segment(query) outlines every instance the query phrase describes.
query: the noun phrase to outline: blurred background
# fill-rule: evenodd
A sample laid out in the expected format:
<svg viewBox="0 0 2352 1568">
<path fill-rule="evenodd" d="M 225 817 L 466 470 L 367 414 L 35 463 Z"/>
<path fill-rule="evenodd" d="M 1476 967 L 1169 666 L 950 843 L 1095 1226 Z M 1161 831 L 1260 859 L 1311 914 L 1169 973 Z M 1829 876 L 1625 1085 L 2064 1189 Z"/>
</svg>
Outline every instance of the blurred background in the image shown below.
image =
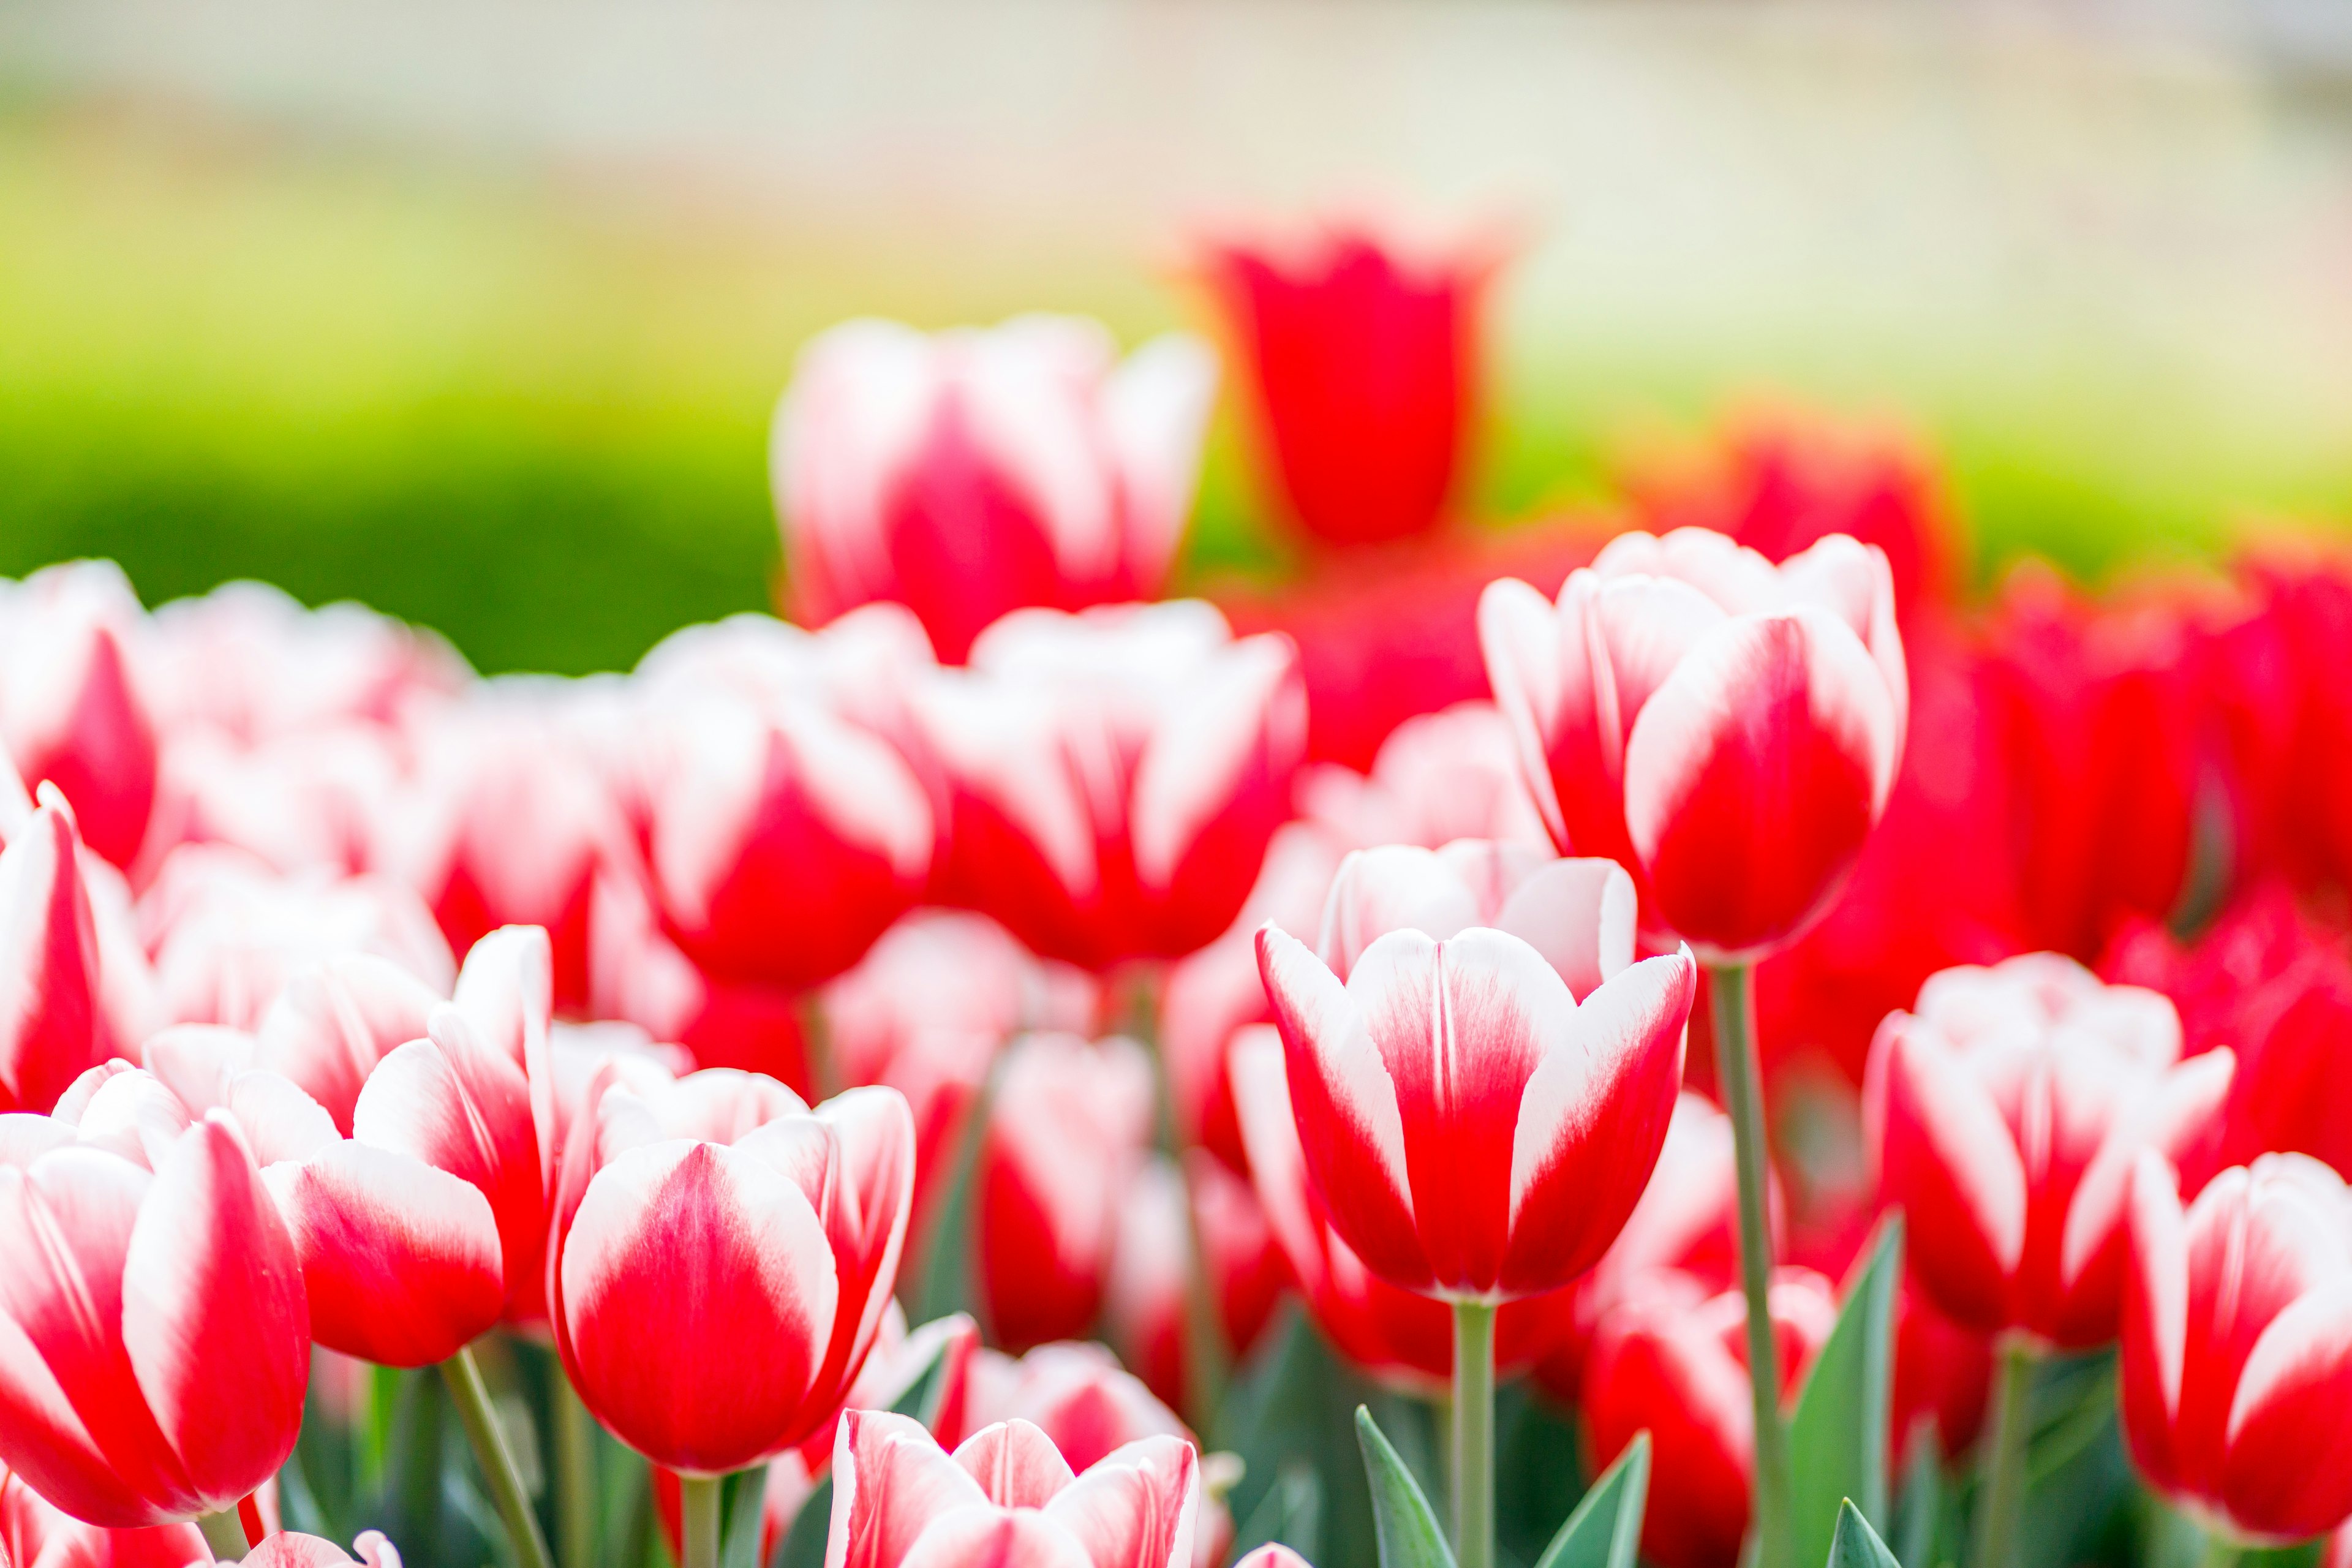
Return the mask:
<svg viewBox="0 0 2352 1568">
<path fill-rule="evenodd" d="M 2111 0 L 2084 5 L 1470 3 L 1427 0 L 0 0 L 0 573 L 86 553 L 119 558 L 150 603 L 257 575 L 314 603 L 349 595 L 440 628 L 483 670 L 623 668 L 677 625 L 771 604 L 781 568 L 767 476 L 767 423 L 803 339 L 859 313 L 944 326 L 1042 307 L 1098 314 L 1126 341 L 1211 318 L 1192 267 L 1209 225 L 1350 205 L 1447 232 L 1494 226 L 1516 246 L 1488 315 L 1491 375 L 1468 510 L 1496 527 L 1592 504 L 1633 453 L 1696 436 L 1738 409 L 1784 403 L 1902 426 L 1944 464 L 1980 580 L 2022 552 L 2094 576 L 2147 556 L 2196 557 L 2246 526 L 2352 514 L 2352 10 L 2323 1 Z M 1181 582 L 1278 579 L 1288 564 L 1230 405 L 1220 419 Z"/>
</svg>

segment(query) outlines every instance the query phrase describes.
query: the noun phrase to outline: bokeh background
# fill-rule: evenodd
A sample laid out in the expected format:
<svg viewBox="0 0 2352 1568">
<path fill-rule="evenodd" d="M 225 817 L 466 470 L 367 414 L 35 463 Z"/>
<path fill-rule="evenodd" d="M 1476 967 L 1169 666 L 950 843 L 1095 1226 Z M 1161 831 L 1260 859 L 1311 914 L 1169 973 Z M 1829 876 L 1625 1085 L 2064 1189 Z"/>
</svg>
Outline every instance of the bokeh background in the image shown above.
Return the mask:
<svg viewBox="0 0 2352 1568">
<path fill-rule="evenodd" d="M 1206 224 L 1349 205 L 1447 231 L 1499 225 L 1518 247 L 1493 303 L 1491 381 L 1473 510 L 1494 527 L 1591 502 L 1633 453 L 1694 437 L 1731 410 L 1780 401 L 1906 426 L 1944 461 L 1981 580 L 2021 552 L 2094 575 L 2149 557 L 2197 556 L 2243 527 L 2352 515 L 2352 14 L 2339 5 L 2135 0 L 2070 5 L 1470 3 L 1427 0 L 7 0 L 0 5 L 0 573 L 82 553 L 119 558 L 150 603 L 257 575 L 315 602 L 350 595 L 440 628 L 482 669 L 624 668 L 676 625 L 770 604 L 780 565 L 766 472 L 767 422 L 799 342 L 843 317 L 877 312 L 933 326 L 1045 307 L 1099 314 L 1125 339 L 1209 317 L 1187 263 Z M 1182 581 L 1280 576 L 1287 564 L 1229 409 L 1213 446 Z"/>
</svg>

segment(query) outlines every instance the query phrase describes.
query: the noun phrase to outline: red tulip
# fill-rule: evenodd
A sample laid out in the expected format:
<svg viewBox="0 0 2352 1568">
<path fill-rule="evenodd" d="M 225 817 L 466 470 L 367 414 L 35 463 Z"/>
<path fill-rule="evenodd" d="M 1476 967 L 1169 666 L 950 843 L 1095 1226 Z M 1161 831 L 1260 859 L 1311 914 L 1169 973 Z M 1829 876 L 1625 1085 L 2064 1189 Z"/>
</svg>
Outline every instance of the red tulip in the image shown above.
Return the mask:
<svg viewBox="0 0 2352 1568">
<path fill-rule="evenodd" d="M 1639 1293 L 1616 1307 L 1600 1324 L 1585 1384 L 1584 1404 L 1596 1464 L 1611 1463 L 1646 1428 L 1653 1442 L 1649 1504 L 1643 1518 L 1642 1554 L 1664 1568 L 1730 1568 L 1738 1558 L 1751 1508 L 1754 1413 L 1746 1360 L 1746 1303 L 1737 1289 L 1712 1296 L 1687 1276 L 1652 1275 Z M 1835 1322 L 1838 1304 L 1827 1280 L 1809 1269 L 1777 1269 L 1769 1300 L 1779 1338 L 1783 1402 L 1791 1398 Z"/>
<path fill-rule="evenodd" d="M 29 785 L 50 781 L 70 800 L 86 842 L 113 865 L 130 867 L 145 841 L 155 795 L 158 747 L 150 704 L 136 654 L 145 618 L 128 583 L 111 563 L 80 562 L 39 571 L 13 590 L 9 605 L 5 680 L 0 680 L 0 728 L 18 772 Z"/>
<path fill-rule="evenodd" d="M 60 804 L 38 810 L 0 853 L 0 1110 L 47 1111 L 77 1077 L 122 1050 L 135 1049 L 135 1040 L 120 1038 L 103 995 L 101 944 L 73 818 Z"/>
<path fill-rule="evenodd" d="M 2122 1404 L 2124 1426 L 2134 1460 L 2152 1487 L 2242 1542 L 2281 1545 L 2332 1531 L 2352 1514 L 2352 1195 L 2333 1171 L 2302 1155 L 2268 1155 L 2221 1173 L 2185 1209 L 2173 1172 L 2155 1153 L 2143 1153 L 2133 1174 L 2130 1197 L 2130 1266 L 2123 1315 Z"/>
<path fill-rule="evenodd" d="M 1457 478 L 1479 375 L 1477 317 L 1485 287 L 1500 257 L 1470 246 L 1453 255 L 1412 256 L 1359 226 L 1336 225 L 1294 247 L 1225 246 L 1210 258 L 1209 275 L 1253 376 L 1264 447 L 1295 519 L 1317 539 L 1347 545 L 1397 539 L 1429 529 L 1439 521 Z"/>
<path fill-rule="evenodd" d="M 329 1111 L 343 1136 L 351 1135 L 352 1115 L 365 1082 L 376 1065 L 396 1047 L 426 1037 L 429 1015 L 444 1000 L 431 986 L 388 960 L 364 952 L 339 954 L 293 972 L 262 1018 L 257 1032 L 262 1061 L 299 1086 Z"/>
<path fill-rule="evenodd" d="M 950 784 L 951 845 L 939 886 L 945 900 L 988 911 L 1036 952 L 1097 970 L 1137 956 L 1182 956 L 1229 927 L 1255 880 L 1274 831 L 1289 815 L 1289 786 L 1303 749 L 1305 711 L 1294 649 L 1278 636 L 1232 640 L 1222 616 L 1202 602 L 1104 607 L 1076 616 L 1028 610 L 1004 618 L 974 644 L 970 674 L 942 674 L 923 705 L 926 731 Z"/>
<path fill-rule="evenodd" d="M 740 1468 L 803 1439 L 839 1411 L 877 1335 L 904 1241 L 912 1179 L 913 1131 L 904 1100 L 888 1089 L 855 1089 L 814 1110 L 773 1079 L 710 1068 L 646 1093 L 621 1082 L 591 1091 L 592 1110 L 572 1125 L 556 1198 L 548 1272 L 556 1349 L 584 1403 L 615 1436 L 658 1464 L 699 1476 Z"/>
<path fill-rule="evenodd" d="M 1473 700 L 1407 719 L 1383 741 L 1367 775 L 1330 763 L 1302 772 L 1297 790 L 1302 815 L 1332 831 L 1353 848 L 1409 844 L 1434 849 L 1463 837 L 1549 847 L 1549 837 L 1519 766 L 1517 742 L 1509 724 L 1491 702 Z"/>
<path fill-rule="evenodd" d="M 889 321 L 858 321 L 830 330 L 807 346 L 775 419 L 772 470 L 798 616 L 820 624 L 868 601 L 897 600 L 915 609 L 945 658 L 961 661 L 981 630 L 1006 612 L 1034 605 L 1068 609 L 1157 595 L 1188 518 L 1217 371 L 1206 346 L 1181 333 L 1149 342 L 1119 364 L 1108 334 L 1091 321 L 1028 315 L 986 331 L 959 331 L 930 336 Z"/>
<path fill-rule="evenodd" d="M 1953 1460 L 1967 1453 L 1978 1439 L 1990 1407 L 1994 1345 L 1990 1337 L 1956 1323 L 1937 1310 L 1911 1280 L 1904 1282 L 1897 1305 L 1892 1415 L 1889 1435 L 1897 1450 L 1892 1457 L 1898 1465 L 1906 1458 L 1902 1449 L 1917 1423 L 1927 1420 L 1942 1458 Z"/>
<path fill-rule="evenodd" d="M 724 983 L 696 966 L 664 932 L 646 889 L 631 879 L 605 876 L 597 881 L 592 907 L 591 1014 L 600 1019 L 632 1024 L 654 1039 L 675 1043 L 686 1052 L 691 1066 L 734 1068 L 776 1079 L 799 1091 L 812 1089 L 800 994 L 763 985 Z"/>
<path fill-rule="evenodd" d="M 362 1532 L 355 1539 L 356 1560 L 329 1540 L 295 1531 L 274 1531 L 264 1538 L 239 1563 L 239 1568 L 346 1568 L 356 1562 L 367 1568 L 402 1568 L 402 1554 L 382 1532 L 371 1530 Z"/>
<path fill-rule="evenodd" d="M 1270 925 L 1258 934 L 1260 964 L 1284 1040 L 1289 1089 L 1309 1178 L 1337 1229 L 1374 1272 L 1406 1289 L 1494 1301 L 1563 1287 L 1594 1264 L 1622 1226 L 1649 1179 L 1675 1104 L 1696 969 L 1687 952 L 1646 960 L 1603 980 L 1580 1002 L 1546 956 L 1517 936 L 1476 926 L 1440 942 L 1412 929 L 1393 930 L 1361 951 L 1344 984 L 1307 948 Z"/>
<path fill-rule="evenodd" d="M 1325 906 L 1317 954 L 1338 980 L 1346 983 L 1369 948 L 1388 932 L 1410 930 L 1444 942 L 1478 926 L 1508 934 L 1533 947 L 1577 996 L 1587 996 L 1633 962 L 1636 917 L 1633 881 L 1616 863 L 1603 859 L 1562 859 L 1534 847 L 1459 839 L 1436 851 L 1397 844 L 1352 853 L 1340 864 Z"/>
<path fill-rule="evenodd" d="M 1293 1116 L 1282 1038 L 1272 1026 L 1258 1025 L 1242 1028 L 1232 1044 L 1230 1068 L 1253 1179 L 1268 1225 L 1317 1323 L 1342 1356 L 1379 1376 L 1430 1393 L 1447 1386 L 1453 1364 L 1453 1316 L 1445 1302 L 1394 1286 L 1372 1273 L 1332 1225 L 1327 1205 L 1309 1182 L 1298 1125 Z M 1498 1373 L 1508 1373 L 1554 1351 L 1576 1330 L 1574 1291 L 1566 1289 L 1502 1304 L 1496 1318 L 1496 1357 Z"/>
<path fill-rule="evenodd" d="M 437 990 L 451 984 L 456 963 L 429 910 L 411 889 L 383 876 L 340 877 L 327 868 L 284 877 L 240 850 L 189 844 L 167 856 L 140 903 L 140 922 L 154 954 L 158 1007 L 170 1021 L 212 1023 L 249 1030 L 257 1027 L 295 972 L 347 952 L 369 952 L 394 963 Z"/>
<path fill-rule="evenodd" d="M 1181 1164 L 1156 1154 L 1139 1169 L 1125 1193 L 1105 1296 L 1104 1315 L 1107 1335 L 1157 1396 L 1173 1405 L 1187 1403 L 1193 1360 L 1191 1295 L 1196 1249 L 1205 1255 L 1206 1300 L 1214 1314 L 1209 1327 L 1231 1358 L 1245 1358 L 1267 1323 L 1289 1274 L 1250 1184 L 1204 1150 L 1187 1150 Z"/>
<path fill-rule="evenodd" d="M 2299 1152 L 2319 1158 L 2341 1173 L 2352 1168 L 2352 1066 L 2342 1047 L 2352 1028 L 2352 952 L 2342 936 L 2304 918 L 2284 889 L 2271 884 L 2224 914 L 2189 948 L 2183 948 L 2152 922 L 2126 932 L 2105 966 L 2111 978 L 2151 986 L 2167 994 L 2179 1009 L 2189 1051 L 2200 1052 L 2228 1046 L 2236 1058 L 2220 1162 L 2243 1163 L 2263 1152 Z"/>
<path fill-rule="evenodd" d="M 1618 859 L 1638 874 L 1643 919 L 1678 935 L 1712 961 L 1756 958 L 1802 933 L 1832 902 L 1885 807 L 1903 748 L 1909 694 L 1887 563 L 1880 551 L 1833 535 L 1778 567 L 1716 533 L 1684 528 L 1665 537 L 1623 534 L 1568 580 L 1555 605 L 1513 579 L 1491 584 L 1479 606 L 1480 633 L 1497 703 L 1517 729 L 1538 805 L 1562 850 Z"/>
<path fill-rule="evenodd" d="M 1988 1333 L 2017 1327 L 2063 1347 L 2099 1345 L 2115 1336 L 2123 1279 L 2123 1221 L 2132 1162 L 2144 1148 L 2179 1156 L 2210 1131 L 2228 1091 L 2232 1060 L 2226 1050 L 2180 1062 L 2179 1019 L 2162 996 L 2132 986 L 2103 986 L 2077 963 L 2055 954 L 2032 954 L 1987 969 L 1948 969 L 1923 986 L 1916 1013 L 1891 1015 L 1874 1045 L 1865 1088 L 1865 1120 L 1885 1202 L 1902 1205 L 1922 1244 L 1911 1254 L 1912 1275 L 1937 1308 L 1958 1323 Z"/>
<path fill-rule="evenodd" d="M 975 1180 L 980 1285 L 993 1339 L 1013 1350 L 1088 1332 L 1100 1311 L 1118 1226 L 1121 1199 L 1150 1143 L 1152 1111 L 1152 1071 L 1143 1048 L 1123 1037 L 1090 1043 L 1075 1035 L 1028 1035 L 1008 1049 L 997 1076 Z"/>
<path fill-rule="evenodd" d="M 1150 1436 L 1117 1449 L 1077 1474 L 1040 1429 L 1018 1419 L 983 1428 L 950 1454 L 912 1419 L 879 1412 L 854 1411 L 843 1421 L 834 1463 L 834 1500 L 825 1568 L 898 1568 L 908 1563 L 939 1568 L 1056 1564 L 1066 1568 L 1193 1568 L 1195 1520 L 1201 1489 L 1199 1462 L 1192 1444 L 1173 1436 Z"/>
<path fill-rule="evenodd" d="M 200 1531 L 192 1524 L 177 1523 L 131 1530 L 112 1530 L 85 1523 L 59 1510 L 0 1464 L 0 1563 L 12 1568 L 184 1568 L 210 1560 L 211 1552 Z"/>
<path fill-rule="evenodd" d="M 81 1144 L 71 1123 L 26 1116 L 0 1118 L 0 1253 L 13 1261 L 0 1275 L 0 1334 L 13 1346 L 0 1367 L 0 1460 L 59 1508 L 91 1523 L 123 1529 L 162 1524 L 234 1508 L 273 1475 L 290 1454 L 300 1423 L 310 1354 L 307 1313 L 296 1250 L 267 1193 L 236 1115 L 215 1109 L 159 1145 L 154 1172 L 103 1144 Z"/>
<path fill-rule="evenodd" d="M 325 867 L 352 874 L 375 867 L 410 825 L 403 812 L 404 752 L 402 738 L 388 727 L 352 722 L 290 731 L 247 745 L 208 725 L 191 727 L 166 738 L 150 847 L 190 843 L 220 844 L 244 850 L 284 873 Z"/>
</svg>

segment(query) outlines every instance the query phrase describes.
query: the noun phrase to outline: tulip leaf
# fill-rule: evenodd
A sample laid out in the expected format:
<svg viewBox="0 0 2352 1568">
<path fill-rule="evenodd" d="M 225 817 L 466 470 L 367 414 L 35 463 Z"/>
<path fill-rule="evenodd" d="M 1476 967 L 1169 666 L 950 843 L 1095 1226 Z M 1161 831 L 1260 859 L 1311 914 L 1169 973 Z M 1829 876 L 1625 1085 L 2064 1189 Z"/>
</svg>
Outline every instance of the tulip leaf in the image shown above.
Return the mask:
<svg viewBox="0 0 2352 1568">
<path fill-rule="evenodd" d="M 1313 1464 L 1302 1457 L 1285 1463 L 1270 1487 L 1237 1529 L 1231 1555 L 1234 1561 L 1261 1546 L 1277 1542 L 1290 1548 L 1310 1563 L 1322 1561 L 1321 1547 L 1323 1497 L 1322 1482 Z"/>
<path fill-rule="evenodd" d="M 1888 1520 L 1887 1455 L 1892 1403 L 1895 1292 L 1901 1271 L 1903 1236 L 1899 1215 L 1883 1224 L 1860 1269 L 1851 1277 L 1839 1319 L 1808 1373 L 1790 1426 L 1797 1563 L 1819 1562 L 1827 1556 L 1843 1502 L 1851 1499 L 1865 1520 Z"/>
<path fill-rule="evenodd" d="M 1439 1523 L 1416 1479 L 1375 1422 L 1368 1407 L 1359 1405 L 1355 1419 L 1372 1501 L 1381 1568 L 1454 1568 L 1454 1560 Z"/>
<path fill-rule="evenodd" d="M 1904 1475 L 1895 1509 L 1895 1550 L 1904 1568 L 1931 1568 L 1941 1521 L 1943 1490 L 1938 1434 L 1934 1416 L 1924 1412 L 1915 1418 L 1905 1446 Z"/>
<path fill-rule="evenodd" d="M 1900 1568 L 1895 1559 L 1866 1519 L 1851 1500 L 1841 1500 L 1826 1559 L 1826 1568 Z"/>
<path fill-rule="evenodd" d="M 769 1568 L 822 1568 L 827 1552 L 833 1493 L 832 1480 L 829 1474 L 816 1485 L 780 1539 L 776 1550 L 771 1556 Z"/>
<path fill-rule="evenodd" d="M 1588 1489 L 1539 1560 L 1536 1568 L 1633 1568 L 1645 1510 L 1651 1464 L 1651 1436 L 1646 1430 L 1637 1434 L 1632 1444 Z"/>
<path fill-rule="evenodd" d="M 763 1463 L 730 1473 L 723 1479 L 720 1568 L 760 1568 L 760 1549 L 764 1523 L 764 1500 L 767 1468 Z"/>
</svg>

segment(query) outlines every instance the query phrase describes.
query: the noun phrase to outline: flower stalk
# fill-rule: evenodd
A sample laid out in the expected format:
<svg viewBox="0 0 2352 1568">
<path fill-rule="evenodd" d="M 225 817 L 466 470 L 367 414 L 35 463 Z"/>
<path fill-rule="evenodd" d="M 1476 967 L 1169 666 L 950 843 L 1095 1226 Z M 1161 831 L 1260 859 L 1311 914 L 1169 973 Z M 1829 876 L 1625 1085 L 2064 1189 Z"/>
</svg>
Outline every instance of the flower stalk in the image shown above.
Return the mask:
<svg viewBox="0 0 2352 1568">
<path fill-rule="evenodd" d="M 499 1425 L 482 1373 L 469 1346 L 440 1363 L 440 1370 L 488 1483 L 491 1496 L 522 1568 L 553 1568 L 550 1552 L 511 1450 Z"/>
<path fill-rule="evenodd" d="M 682 1520 L 683 1568 L 719 1568 L 722 1551 L 723 1501 L 724 1477 L 685 1474 L 680 1477 Z"/>
<path fill-rule="evenodd" d="M 238 1562 L 245 1556 L 249 1549 L 245 1529 L 236 1508 L 231 1508 L 199 1516 L 194 1521 L 216 1562 Z"/>
<path fill-rule="evenodd" d="M 1494 1458 L 1494 1356 L 1496 1306 L 1473 1300 L 1454 1302 L 1454 1350 L 1452 1414 L 1453 1485 L 1457 1568 L 1493 1568 L 1495 1549 Z"/>
<path fill-rule="evenodd" d="M 1985 1444 L 1979 1503 L 1975 1522 L 1972 1568 L 2006 1568 L 2014 1556 L 2018 1526 L 2023 1506 L 2027 1475 L 2027 1440 L 2031 1431 L 2030 1397 L 2037 1354 L 2029 1339 L 2015 1333 L 2004 1337 L 1998 1348 L 1990 1429 Z"/>
</svg>

